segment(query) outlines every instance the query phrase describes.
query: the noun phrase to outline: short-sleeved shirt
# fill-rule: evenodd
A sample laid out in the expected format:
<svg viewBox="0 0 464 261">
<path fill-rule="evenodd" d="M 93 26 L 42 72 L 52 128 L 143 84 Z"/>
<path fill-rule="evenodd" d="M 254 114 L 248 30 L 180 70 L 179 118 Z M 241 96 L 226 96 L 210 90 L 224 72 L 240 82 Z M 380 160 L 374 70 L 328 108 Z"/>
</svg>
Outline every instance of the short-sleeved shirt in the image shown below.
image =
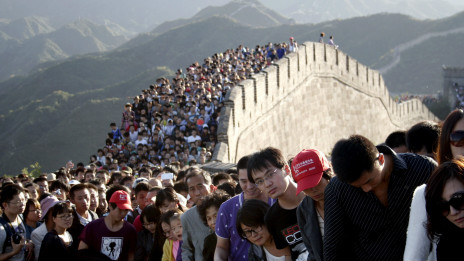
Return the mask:
<svg viewBox="0 0 464 261">
<path fill-rule="evenodd" d="M 3 252 L 3 248 L 6 238 L 6 233 L 7 233 L 3 225 L 0 224 L 0 254 L 8 253 L 13 251 L 12 246 L 10 245 L 5 248 L 5 252 Z M 11 224 L 15 232 L 18 233 L 25 238 L 26 236 L 26 229 L 23 221 L 18 226 L 15 222 Z M 24 260 L 24 251 L 20 251 L 19 253 L 7 260 Z"/>
<path fill-rule="evenodd" d="M 265 220 L 266 226 L 273 237 L 277 249 L 282 249 L 289 245 L 292 253 L 292 259 L 294 260 L 299 257 L 301 258 L 307 256 L 307 250 L 304 244 L 302 235 L 300 229 L 298 225 L 296 212 L 297 208 L 291 209 L 290 210 L 282 208 L 277 201 L 268 211 L 265 216 Z"/>
<path fill-rule="evenodd" d="M 216 222 L 216 227 L 215 231 L 217 236 L 222 238 L 229 239 L 230 243 L 228 260 L 233 261 L 237 261 L 241 260 L 243 261 L 248 260 L 248 253 L 250 244 L 247 240 L 242 238 L 238 233 L 236 229 L 236 220 L 238 211 L 242 205 L 244 201 L 244 192 L 228 200 L 221 205 L 218 212 Z M 268 203 L 270 206 L 274 203 L 273 199 L 269 198 Z"/>
<path fill-rule="evenodd" d="M 84 229 L 80 236 L 80 240 L 87 244 L 89 248 L 102 253 L 107 256 L 112 260 L 128 260 L 128 254 L 131 252 L 135 253 L 136 248 L 137 234 L 133 225 L 126 221 L 124 221 L 123 227 L 118 231 L 114 232 L 109 230 L 104 222 L 104 218 L 101 218 L 89 223 Z"/>
</svg>

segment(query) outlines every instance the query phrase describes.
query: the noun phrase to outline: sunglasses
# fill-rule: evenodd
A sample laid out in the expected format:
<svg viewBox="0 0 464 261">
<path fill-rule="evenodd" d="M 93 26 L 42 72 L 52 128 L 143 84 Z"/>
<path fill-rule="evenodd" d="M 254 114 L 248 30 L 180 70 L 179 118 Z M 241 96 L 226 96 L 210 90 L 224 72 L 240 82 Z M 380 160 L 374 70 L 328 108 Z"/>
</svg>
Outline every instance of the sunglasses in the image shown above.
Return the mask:
<svg viewBox="0 0 464 261">
<path fill-rule="evenodd" d="M 461 147 L 464 146 L 464 131 L 460 130 L 461 131 L 456 131 L 451 133 L 450 136 L 450 142 L 453 146 L 457 147 Z"/>
<path fill-rule="evenodd" d="M 438 206 L 444 216 L 448 216 L 450 212 L 450 206 L 451 206 L 456 210 L 464 210 L 464 191 L 459 191 L 461 192 L 457 192 L 452 195 L 449 201 L 443 201 L 439 203 L 438 202 Z"/>
</svg>

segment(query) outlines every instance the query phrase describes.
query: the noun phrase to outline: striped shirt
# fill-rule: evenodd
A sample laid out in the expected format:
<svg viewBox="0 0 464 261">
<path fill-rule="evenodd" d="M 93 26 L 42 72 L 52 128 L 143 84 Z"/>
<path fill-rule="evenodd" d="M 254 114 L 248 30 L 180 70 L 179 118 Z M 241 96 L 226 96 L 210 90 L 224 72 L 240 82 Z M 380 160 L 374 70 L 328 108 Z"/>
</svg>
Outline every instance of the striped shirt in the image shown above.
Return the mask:
<svg viewBox="0 0 464 261">
<path fill-rule="evenodd" d="M 393 168 L 388 187 L 388 207 L 383 206 L 373 192 L 365 192 L 361 189 L 342 182 L 335 176 L 328 185 L 325 191 L 325 220 L 324 261 L 339 260 L 372 260 L 379 261 L 386 260 L 390 261 L 402 260 L 406 241 L 406 232 L 408 224 L 410 205 L 413 193 L 416 187 L 425 183 L 437 164 L 433 159 L 409 153 L 401 154 L 396 154 L 387 147 L 379 145 L 378 150 L 393 157 Z"/>
</svg>

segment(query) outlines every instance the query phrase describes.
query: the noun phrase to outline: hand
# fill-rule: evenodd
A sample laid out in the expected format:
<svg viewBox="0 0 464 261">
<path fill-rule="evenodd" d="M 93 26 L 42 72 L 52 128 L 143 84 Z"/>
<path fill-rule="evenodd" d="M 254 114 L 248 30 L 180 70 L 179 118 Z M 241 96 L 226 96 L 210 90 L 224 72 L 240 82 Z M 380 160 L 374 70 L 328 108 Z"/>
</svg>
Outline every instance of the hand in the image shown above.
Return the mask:
<svg viewBox="0 0 464 261">
<path fill-rule="evenodd" d="M 13 236 L 11 239 L 11 242 L 14 255 L 18 254 L 22 249 L 25 245 L 25 240 L 23 236 L 19 244 L 15 244 L 13 240 Z"/>
<path fill-rule="evenodd" d="M 32 259 L 34 256 L 34 245 L 32 241 L 30 240 L 26 240 L 26 250 L 28 254 L 29 255 L 25 258 L 28 260 L 32 260 Z"/>
</svg>

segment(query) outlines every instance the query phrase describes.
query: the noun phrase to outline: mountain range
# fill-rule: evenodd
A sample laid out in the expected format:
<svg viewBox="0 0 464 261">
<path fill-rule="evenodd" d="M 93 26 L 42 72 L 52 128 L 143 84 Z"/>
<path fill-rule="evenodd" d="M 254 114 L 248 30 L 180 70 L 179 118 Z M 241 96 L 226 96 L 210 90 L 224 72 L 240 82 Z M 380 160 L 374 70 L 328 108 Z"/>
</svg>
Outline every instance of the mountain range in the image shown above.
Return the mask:
<svg viewBox="0 0 464 261">
<path fill-rule="evenodd" d="M 393 66 L 383 75 L 390 92 L 435 93 L 442 89 L 441 65 L 462 66 L 464 58 L 461 45 L 464 35 L 459 29 L 464 23 L 464 12 L 443 19 L 431 20 L 419 20 L 400 14 L 379 14 L 342 20 L 336 20 L 315 24 L 293 24 L 287 19 L 276 20 L 276 24 L 251 26 L 240 19 L 220 10 L 216 10 L 217 15 L 210 15 L 212 9 L 206 9 L 189 20 L 185 19 L 175 24 L 140 35 L 111 51 L 73 56 L 61 61 L 54 61 L 38 64 L 29 75 L 12 77 L 0 84 L 0 144 L 6 153 L 0 154 L 0 174 L 15 174 L 22 168 L 38 160 L 46 172 L 54 170 L 69 160 L 88 162 L 88 156 L 95 153 L 102 146 L 111 121 L 120 124 L 124 103 L 162 76 L 171 77 L 178 68 L 185 68 L 192 63 L 241 44 L 250 47 L 275 42 L 288 41 L 288 36 L 294 36 L 299 43 L 318 40 L 320 31 L 333 36 L 342 51 L 364 64 L 376 69 Z M 32 31 L 47 35 L 53 32 L 53 28 L 43 25 L 34 27 Z M 263 17 L 263 10 L 255 10 L 244 17 Z M 22 41 L 34 38 L 33 33 L 26 33 Z M 400 62 L 395 64 L 399 54 Z"/>
<path fill-rule="evenodd" d="M 23 75 L 27 74 L 40 63 L 61 60 L 75 55 L 98 52 L 104 52 L 113 49 L 126 42 L 129 38 L 123 33 L 124 29 L 116 26 L 104 25 L 98 25 L 86 20 L 79 20 L 56 29 L 51 25 L 47 18 L 40 17 L 28 17 L 8 22 L 4 22 L 0 24 L 0 61 L 9 61 L 0 67 L 0 80 L 5 80 L 15 75 Z"/>
</svg>

